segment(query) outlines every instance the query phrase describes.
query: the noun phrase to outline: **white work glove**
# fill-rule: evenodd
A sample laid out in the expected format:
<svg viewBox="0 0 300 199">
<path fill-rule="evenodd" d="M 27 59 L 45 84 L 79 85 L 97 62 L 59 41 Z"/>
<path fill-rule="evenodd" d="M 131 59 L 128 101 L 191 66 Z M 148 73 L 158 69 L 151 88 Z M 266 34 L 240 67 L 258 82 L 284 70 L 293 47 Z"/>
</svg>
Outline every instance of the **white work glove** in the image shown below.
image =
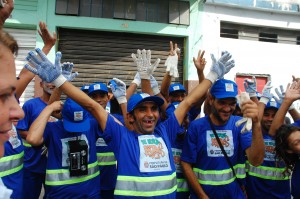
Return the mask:
<svg viewBox="0 0 300 199">
<path fill-rule="evenodd" d="M 67 80 L 67 81 L 71 82 L 74 78 L 78 76 L 78 72 L 76 72 L 72 73 L 72 69 L 73 71 L 74 64 L 69 62 L 64 62 L 61 67 L 62 69 L 62 74 Z"/>
<path fill-rule="evenodd" d="M 137 54 L 136 56 L 133 52 L 132 55 L 131 55 L 134 62 L 136 63 L 139 74 L 141 79 L 149 79 L 150 81 L 150 75 L 154 72 L 160 61 L 159 57 L 152 66 L 151 63 L 151 51 L 149 50 L 146 51 L 144 48 L 141 52 L 138 48 L 137 52 Z"/>
<path fill-rule="evenodd" d="M 62 74 L 62 70 L 60 61 L 62 56 L 63 55 L 59 52 L 56 53 L 55 64 L 52 64 L 48 59 L 41 49 L 37 48 L 35 49 L 40 58 L 33 52 L 29 52 L 27 57 L 26 58 L 29 63 L 35 67 L 36 68 L 34 68 L 28 64 L 27 63 L 24 67 L 28 70 L 36 75 L 38 75 L 42 80 L 47 82 L 49 83 L 53 83 L 57 88 L 61 86 L 67 80 Z"/>
<path fill-rule="evenodd" d="M 176 53 L 180 53 L 180 49 L 178 48 L 176 48 L 173 52 L 174 55 L 169 55 L 166 61 L 165 60 L 166 71 L 169 72 L 169 75 L 176 78 L 179 77 L 178 68 L 178 54 Z"/>
<path fill-rule="evenodd" d="M 3 183 L 1 177 L 0 179 L 0 199 L 7 199 L 11 198 L 11 194 L 13 193 L 13 190 L 7 188 Z"/>
<path fill-rule="evenodd" d="M 242 118 L 242 119 L 237 121 L 235 124 L 237 127 L 243 124 L 244 124 L 243 129 L 242 127 L 241 133 L 244 133 L 250 131 L 252 128 L 252 119 L 250 118 Z M 245 102 L 249 100 L 250 100 L 250 98 L 249 93 L 245 92 L 241 92 L 241 94 L 237 96 L 238 104 L 239 102 L 240 106 Z"/>
<path fill-rule="evenodd" d="M 214 55 L 212 53 L 211 55 L 212 63 L 212 67 L 211 65 L 210 71 L 206 77 L 206 79 L 210 80 L 212 83 L 212 84 L 218 79 L 222 79 L 226 73 L 228 73 L 232 67 L 233 68 L 235 66 L 234 62 L 229 61 L 227 60 L 228 54 L 229 53 L 224 53 L 222 57 L 217 61 Z M 221 59 L 222 61 L 222 62 L 220 61 Z"/>
<path fill-rule="evenodd" d="M 255 76 L 252 76 L 252 79 L 248 79 L 247 77 L 244 81 L 244 87 L 246 92 L 249 93 L 250 98 L 252 97 L 256 97 L 257 85 Z"/>
<path fill-rule="evenodd" d="M 150 81 L 151 87 L 153 91 L 153 94 L 156 95 L 160 93 L 160 91 L 158 87 L 158 84 L 155 78 L 151 75 L 150 77 Z"/>
<path fill-rule="evenodd" d="M 126 94 L 126 84 L 122 81 L 117 78 L 112 78 L 114 79 L 110 81 L 109 84 L 111 88 L 112 92 L 114 96 L 117 100 L 119 104 L 127 103 Z"/>
<path fill-rule="evenodd" d="M 137 72 L 135 76 L 133 81 L 131 82 L 134 83 L 138 86 L 136 87 L 139 87 L 141 83 L 141 80 L 139 72 Z"/>
<path fill-rule="evenodd" d="M 272 99 L 273 95 L 271 92 L 271 88 L 274 86 L 271 86 L 271 81 L 268 81 L 264 87 L 262 91 L 262 95 L 259 101 L 260 102 L 264 103 L 266 106 L 268 102 Z"/>
<path fill-rule="evenodd" d="M 235 62 L 234 59 L 230 59 L 232 58 L 232 55 L 227 51 L 222 51 L 221 55 L 221 59 L 220 57 L 219 61 L 224 64 L 225 68 L 225 72 L 222 78 L 221 76 L 219 79 L 223 79 L 225 74 L 227 74 L 231 69 L 232 68 L 235 66 Z"/>
<path fill-rule="evenodd" d="M 278 97 L 278 98 L 275 96 L 273 96 L 273 97 L 278 104 L 281 105 L 284 99 L 285 93 L 283 86 L 284 85 L 280 85 L 280 92 L 277 87 L 276 89 L 275 87 L 275 91 Z M 292 103 L 288 110 L 291 111 L 289 110 L 295 109 L 295 105 Z"/>
</svg>

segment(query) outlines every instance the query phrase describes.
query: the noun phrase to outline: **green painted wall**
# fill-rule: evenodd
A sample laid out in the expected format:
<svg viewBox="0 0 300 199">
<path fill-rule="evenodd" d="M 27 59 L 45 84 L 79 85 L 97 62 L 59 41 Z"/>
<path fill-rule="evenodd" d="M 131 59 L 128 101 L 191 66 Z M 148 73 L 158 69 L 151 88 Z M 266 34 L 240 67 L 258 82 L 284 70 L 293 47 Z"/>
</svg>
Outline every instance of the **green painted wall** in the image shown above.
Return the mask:
<svg viewBox="0 0 300 199">
<path fill-rule="evenodd" d="M 144 34 L 150 34 L 167 36 L 168 35 L 176 36 L 185 38 L 185 55 L 184 66 L 185 80 L 196 80 L 197 78 L 192 58 L 197 55 L 198 50 L 202 48 L 201 43 L 202 34 L 201 33 L 201 10 L 203 6 L 202 1 L 198 0 L 190 0 L 191 7 L 190 10 L 190 26 L 175 25 L 169 24 L 135 21 L 111 19 L 84 17 L 69 16 L 55 15 L 55 0 L 15 0 L 15 8 L 12 14 L 12 18 L 7 20 L 5 27 L 36 29 L 39 21 L 45 21 L 48 27 L 51 32 L 55 31 L 59 27 L 95 30 L 133 33 Z M 42 47 L 43 43 L 40 37 L 37 37 L 37 47 Z M 54 60 L 55 49 L 53 49 L 49 55 Z"/>
</svg>

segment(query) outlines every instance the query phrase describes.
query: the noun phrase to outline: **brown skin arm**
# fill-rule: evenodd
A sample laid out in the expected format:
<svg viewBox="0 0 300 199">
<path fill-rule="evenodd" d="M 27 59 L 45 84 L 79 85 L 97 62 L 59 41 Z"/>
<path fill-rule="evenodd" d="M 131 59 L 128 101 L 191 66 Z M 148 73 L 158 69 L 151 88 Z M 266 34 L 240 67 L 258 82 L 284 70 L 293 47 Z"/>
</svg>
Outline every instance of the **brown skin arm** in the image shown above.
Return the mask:
<svg viewBox="0 0 300 199">
<path fill-rule="evenodd" d="M 207 199 L 208 197 L 202 188 L 197 178 L 192 169 L 192 165 L 191 164 L 187 162 L 181 161 L 181 165 L 185 176 L 187 180 L 189 185 L 197 196 L 199 198 Z"/>
<path fill-rule="evenodd" d="M 259 116 L 259 110 L 257 104 L 251 100 L 249 100 L 242 104 L 241 103 L 241 108 L 243 115 L 243 117 L 250 118 L 252 119 L 252 140 L 251 145 L 250 147 L 246 149 L 246 154 L 250 163 L 255 166 L 259 166 L 263 161 L 265 148 L 264 143 Z"/>
<path fill-rule="evenodd" d="M 55 45 L 57 37 L 55 32 L 51 35 L 48 30 L 46 24 L 43 22 L 39 22 L 39 28 L 38 32 L 42 39 L 44 43 L 44 46 L 42 50 L 46 55 L 50 52 L 51 48 Z M 17 80 L 16 92 L 16 96 L 18 100 L 19 99 L 26 88 L 27 86 L 34 77 L 35 75 L 28 70 L 24 68 L 20 71 L 18 82 Z"/>
<path fill-rule="evenodd" d="M 26 138 L 26 141 L 30 144 L 34 146 L 39 146 L 43 144 L 43 136 L 46 125 L 50 116 L 51 116 L 52 112 L 59 111 L 62 109 L 62 103 L 59 101 L 57 101 L 47 106 L 40 114 L 32 124 L 29 129 L 28 134 Z"/>
<path fill-rule="evenodd" d="M 207 91 L 212 85 L 211 81 L 204 79 L 201 83 L 194 88 L 179 105 L 175 111 L 174 112 L 175 115 L 179 124 L 181 125 L 183 121 L 185 116 L 191 108 L 192 107 L 205 95 L 206 95 Z"/>
<path fill-rule="evenodd" d="M 63 92 L 69 97 L 75 101 L 92 114 L 98 122 L 98 123 L 103 131 L 105 130 L 106 124 L 108 118 L 108 114 L 104 108 L 88 96 L 82 91 L 73 85 L 69 82 L 65 82 L 58 88 Z"/>
</svg>

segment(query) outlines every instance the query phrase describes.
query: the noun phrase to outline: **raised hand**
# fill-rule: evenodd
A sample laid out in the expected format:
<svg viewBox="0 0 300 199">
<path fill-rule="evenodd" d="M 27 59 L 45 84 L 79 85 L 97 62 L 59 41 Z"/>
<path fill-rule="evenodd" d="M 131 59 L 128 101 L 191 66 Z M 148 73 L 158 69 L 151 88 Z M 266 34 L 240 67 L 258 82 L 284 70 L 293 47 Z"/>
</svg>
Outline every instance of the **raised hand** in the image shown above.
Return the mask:
<svg viewBox="0 0 300 199">
<path fill-rule="evenodd" d="M 126 84 L 124 82 L 117 78 L 113 78 L 113 80 L 110 80 L 109 83 L 110 86 L 113 94 L 114 96 L 117 100 L 119 104 L 122 104 L 127 102 L 126 97 Z"/>
<path fill-rule="evenodd" d="M 140 75 L 141 79 L 150 79 L 150 75 L 154 72 L 160 61 L 159 57 L 152 66 L 151 61 L 151 51 L 149 50 L 146 51 L 144 48 L 141 52 L 138 48 L 137 52 L 137 55 L 133 54 L 131 55 L 134 62 L 136 63 L 138 71 Z"/>
<path fill-rule="evenodd" d="M 271 86 L 271 81 L 268 81 L 266 85 L 264 87 L 262 91 L 262 95 L 260 99 L 260 102 L 264 103 L 266 106 L 268 102 L 273 98 L 273 94 L 271 92 L 271 88 L 274 86 Z"/>
<path fill-rule="evenodd" d="M 249 93 L 250 98 L 251 97 L 256 97 L 257 85 L 255 76 L 252 76 L 252 79 L 250 79 L 246 78 L 244 81 L 244 87 L 246 92 Z"/>
<path fill-rule="evenodd" d="M 139 72 L 137 72 L 132 82 L 133 84 L 134 82 L 137 86 L 138 88 L 140 86 L 141 82 L 141 80 Z"/>
<path fill-rule="evenodd" d="M 166 70 L 168 73 L 169 71 L 169 75 L 176 78 L 179 77 L 178 68 L 178 62 L 180 54 L 180 50 L 177 46 L 177 42 L 173 48 L 173 43 L 174 42 L 170 41 L 170 50 L 169 55 L 165 62 Z"/>
<path fill-rule="evenodd" d="M 204 69 L 207 62 L 206 61 L 204 57 L 203 59 L 203 57 L 205 53 L 204 49 L 203 51 L 199 50 L 198 52 L 198 56 L 197 58 L 193 57 L 193 61 L 195 66 L 198 71 L 203 72 Z"/>
<path fill-rule="evenodd" d="M 150 77 L 150 81 L 151 87 L 153 91 L 153 94 L 156 95 L 159 93 L 160 93 L 160 91 L 158 87 L 158 84 L 155 78 L 151 75 Z"/>
<path fill-rule="evenodd" d="M 78 76 L 78 72 L 76 72 L 72 73 L 72 72 L 74 65 L 73 63 L 68 62 L 64 62 L 61 67 L 62 67 L 62 74 L 67 80 L 67 81 L 71 82 L 74 78 Z"/>
<path fill-rule="evenodd" d="M 54 31 L 52 35 L 51 35 L 47 28 L 46 23 L 44 22 L 39 22 L 39 27 L 40 29 L 38 31 L 39 34 L 42 39 L 44 44 L 44 48 L 46 48 L 49 52 L 51 48 L 55 45 L 57 38 L 57 36 L 55 32 Z"/>
<path fill-rule="evenodd" d="M 36 51 L 39 56 L 35 55 L 35 53 L 31 51 L 26 58 L 27 60 L 32 66 L 28 64 L 25 65 L 25 68 L 37 75 L 44 81 L 48 82 L 49 83 L 53 83 L 56 87 L 60 87 L 66 80 L 62 75 L 62 70 L 60 61 L 62 56 L 63 55 L 59 52 L 56 53 L 55 64 L 52 64 L 48 59 L 44 53 L 38 48 L 37 47 Z M 35 68 L 31 67 L 34 66 Z"/>
</svg>

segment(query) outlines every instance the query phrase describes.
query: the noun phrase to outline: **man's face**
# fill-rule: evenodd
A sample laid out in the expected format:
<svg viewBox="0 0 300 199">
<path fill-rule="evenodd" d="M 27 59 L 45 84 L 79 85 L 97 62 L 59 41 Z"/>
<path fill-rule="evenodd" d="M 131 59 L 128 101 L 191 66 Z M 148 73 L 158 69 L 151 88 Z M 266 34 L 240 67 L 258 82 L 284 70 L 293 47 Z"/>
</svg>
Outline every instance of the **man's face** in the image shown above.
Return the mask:
<svg viewBox="0 0 300 199">
<path fill-rule="evenodd" d="M 128 117 L 130 123 L 133 123 L 134 130 L 138 133 L 141 134 L 152 134 L 159 118 L 159 108 L 156 103 L 152 102 L 144 102 L 140 104 L 133 110 L 133 114 L 129 114 Z"/>
<path fill-rule="evenodd" d="M 271 126 L 273 120 L 277 111 L 277 109 L 271 108 L 267 109 L 265 109 L 262 117 L 261 122 L 262 129 L 266 132 L 268 132 Z"/>
<path fill-rule="evenodd" d="M 170 103 L 177 102 L 182 102 L 184 100 L 186 96 L 186 92 L 182 91 L 175 91 L 171 93 L 170 93 L 169 97 L 169 101 Z"/>
<path fill-rule="evenodd" d="M 210 100 L 211 110 L 211 112 L 213 116 L 219 123 L 219 125 L 224 124 L 227 122 L 234 111 L 236 106 L 236 98 L 229 98 L 217 99 L 212 97 Z"/>
<path fill-rule="evenodd" d="M 43 91 L 50 95 L 52 94 L 55 88 L 54 84 L 45 82 L 41 82 L 41 86 L 43 89 Z"/>
<path fill-rule="evenodd" d="M 89 96 L 95 101 L 99 104 L 105 109 L 107 105 L 109 98 L 108 99 L 108 94 L 104 92 L 98 91 L 94 91 L 96 92 L 92 92 Z"/>
<path fill-rule="evenodd" d="M 12 122 L 24 118 L 24 112 L 20 107 L 15 97 L 16 81 L 17 83 L 16 76 L 16 71 L 15 66 L 14 57 L 10 50 L 6 47 L 0 44 L 0 157 L 2 157 L 4 153 L 4 143 L 8 140 L 9 136 L 8 132 L 12 127 Z"/>
</svg>

